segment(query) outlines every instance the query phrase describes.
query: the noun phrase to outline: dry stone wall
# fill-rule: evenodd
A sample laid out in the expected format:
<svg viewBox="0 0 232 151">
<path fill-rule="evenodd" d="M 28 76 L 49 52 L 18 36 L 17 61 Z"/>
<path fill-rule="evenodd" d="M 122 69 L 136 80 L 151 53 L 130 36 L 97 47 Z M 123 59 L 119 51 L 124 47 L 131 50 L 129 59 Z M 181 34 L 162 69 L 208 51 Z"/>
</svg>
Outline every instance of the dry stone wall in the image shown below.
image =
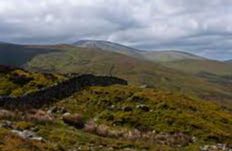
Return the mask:
<svg viewBox="0 0 232 151">
<path fill-rule="evenodd" d="M 80 76 L 74 77 L 70 78 L 70 79 L 47 88 L 44 88 L 38 91 L 31 93 L 18 97 L 0 97 L 0 107 L 11 109 L 22 108 L 39 108 L 45 105 L 48 105 L 55 102 L 67 97 L 71 96 L 74 93 L 81 90 L 86 87 L 91 86 L 107 86 L 117 84 L 123 85 L 127 85 L 127 81 L 114 77 L 101 76 L 87 75 L 82 75 Z"/>
</svg>

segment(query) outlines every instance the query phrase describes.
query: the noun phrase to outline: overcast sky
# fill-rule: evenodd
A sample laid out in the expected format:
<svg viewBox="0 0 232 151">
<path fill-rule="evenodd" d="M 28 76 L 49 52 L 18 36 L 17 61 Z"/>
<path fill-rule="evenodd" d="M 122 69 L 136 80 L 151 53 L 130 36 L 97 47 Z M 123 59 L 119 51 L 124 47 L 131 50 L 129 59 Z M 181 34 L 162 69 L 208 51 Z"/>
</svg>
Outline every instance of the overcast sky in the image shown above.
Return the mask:
<svg viewBox="0 0 232 151">
<path fill-rule="evenodd" d="M 43 43 L 74 42 L 83 39 L 88 39 L 107 40 L 124 44 L 138 48 L 148 50 L 169 49 L 182 50 L 217 59 L 232 59 L 232 0 L 0 0 L 0 41 L 23 43 Z"/>
</svg>

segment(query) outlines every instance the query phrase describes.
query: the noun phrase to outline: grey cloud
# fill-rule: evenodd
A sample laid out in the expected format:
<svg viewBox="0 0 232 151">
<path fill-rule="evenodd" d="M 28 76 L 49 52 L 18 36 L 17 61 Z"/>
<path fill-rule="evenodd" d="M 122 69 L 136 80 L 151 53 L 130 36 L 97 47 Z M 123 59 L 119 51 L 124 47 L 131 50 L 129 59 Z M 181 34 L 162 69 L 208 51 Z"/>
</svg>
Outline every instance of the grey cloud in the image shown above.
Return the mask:
<svg viewBox="0 0 232 151">
<path fill-rule="evenodd" d="M 232 32 L 232 0 L 174 0 L 110 0 L 50 0 L 39 0 L 35 1 L 27 0 L 9 0 L 7 1 L 0 1 L 0 41 L 10 41 L 22 43 L 44 43 L 73 42 L 82 39 L 92 39 L 109 40 L 143 49 L 155 50 L 160 49 L 177 49 L 192 52 L 213 58 L 224 59 L 228 59 L 232 58 L 232 54 L 231 50 L 232 46 L 231 36 Z"/>
</svg>

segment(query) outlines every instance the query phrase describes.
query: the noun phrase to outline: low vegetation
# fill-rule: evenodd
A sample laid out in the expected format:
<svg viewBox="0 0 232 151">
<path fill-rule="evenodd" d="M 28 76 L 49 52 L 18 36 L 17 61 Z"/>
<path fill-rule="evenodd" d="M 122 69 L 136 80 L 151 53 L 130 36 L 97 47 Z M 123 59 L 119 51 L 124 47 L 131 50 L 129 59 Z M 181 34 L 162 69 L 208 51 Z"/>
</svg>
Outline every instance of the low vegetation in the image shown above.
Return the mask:
<svg viewBox="0 0 232 151">
<path fill-rule="evenodd" d="M 63 79 L 63 76 L 59 75 L 47 74 L 36 73 L 28 72 L 24 70 L 20 69 L 13 69 L 5 67 L 2 66 L 0 70 L 0 95 L 3 96 L 18 96 L 35 91 L 53 84 Z"/>
<path fill-rule="evenodd" d="M 0 109 L 0 150 L 6 151 L 17 150 L 30 151 L 34 150 L 43 151 L 95 150 L 107 150 L 144 151 L 163 150 L 201 150 L 213 148 L 217 150 L 224 148 L 228 150 L 232 148 L 232 113 L 231 106 L 223 107 L 219 104 L 199 99 L 198 97 L 190 96 L 185 95 L 176 91 L 169 91 L 157 88 L 145 88 L 148 86 L 135 86 L 111 85 L 113 86 L 101 87 L 97 86 L 93 87 L 89 87 L 68 97 L 38 109 L 33 109 L 29 108 L 25 110 L 16 109 L 12 110 Z M 22 70 L 5 67 L 1 67 L 0 73 L 2 80 L 0 81 L 1 95 L 9 95 L 20 96 L 42 88 L 46 87 L 64 79 L 64 77 L 59 75 L 35 73 Z M 200 76 L 210 76 L 212 80 L 219 80 L 212 75 L 207 75 L 203 74 Z M 220 77 L 223 79 L 231 77 Z"/>
</svg>

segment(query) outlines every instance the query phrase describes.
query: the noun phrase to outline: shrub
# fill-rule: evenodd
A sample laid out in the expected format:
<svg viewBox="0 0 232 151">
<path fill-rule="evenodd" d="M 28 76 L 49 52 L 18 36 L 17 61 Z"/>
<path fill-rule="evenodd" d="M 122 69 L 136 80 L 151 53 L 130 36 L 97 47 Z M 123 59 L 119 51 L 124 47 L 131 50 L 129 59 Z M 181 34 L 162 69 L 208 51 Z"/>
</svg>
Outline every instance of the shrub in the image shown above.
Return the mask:
<svg viewBox="0 0 232 151">
<path fill-rule="evenodd" d="M 63 117 L 63 121 L 67 124 L 73 126 L 78 129 L 83 129 L 85 125 L 84 120 L 82 115 L 78 114 L 73 114 L 75 115 L 68 115 Z"/>
</svg>

